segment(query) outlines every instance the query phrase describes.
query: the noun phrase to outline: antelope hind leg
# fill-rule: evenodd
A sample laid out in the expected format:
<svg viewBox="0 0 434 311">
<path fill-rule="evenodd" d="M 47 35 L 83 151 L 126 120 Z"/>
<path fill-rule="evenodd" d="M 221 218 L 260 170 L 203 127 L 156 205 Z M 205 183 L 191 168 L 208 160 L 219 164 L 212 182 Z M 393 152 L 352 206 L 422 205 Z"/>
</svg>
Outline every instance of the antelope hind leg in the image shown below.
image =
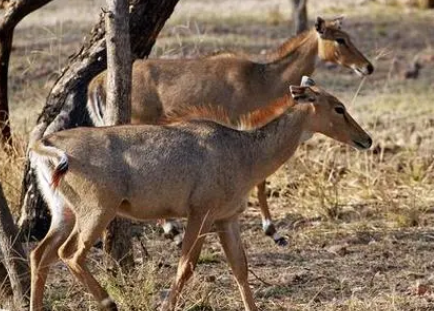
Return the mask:
<svg viewBox="0 0 434 311">
<path fill-rule="evenodd" d="M 59 248 L 65 241 L 71 232 L 75 222 L 73 214 L 68 210 L 61 209 L 57 216 L 54 212 L 49 231 L 45 237 L 31 253 L 30 257 L 31 267 L 31 290 L 30 311 L 43 311 L 43 297 L 46 280 L 50 269 L 50 265 L 59 260 L 58 253 Z"/>
<path fill-rule="evenodd" d="M 181 247 L 184 235 L 184 234 L 181 228 L 181 225 L 174 220 L 172 219 L 162 219 L 161 222 L 160 222 L 164 232 L 164 236 L 165 238 L 173 240 L 178 247 Z"/>
<path fill-rule="evenodd" d="M 212 222 L 207 213 L 206 215 L 189 215 L 182 245 L 182 252 L 178 267 L 176 278 L 171 288 L 169 296 L 167 300 L 163 302 L 161 309 L 163 311 L 171 311 L 175 310 L 179 295 L 186 282 L 190 279 L 196 266 L 204 242 L 205 234 L 209 232 Z"/>
<path fill-rule="evenodd" d="M 77 217 L 76 224 L 72 232 L 66 241 L 59 250 L 59 256 L 79 282 L 83 284 L 105 310 L 112 311 L 118 311 L 117 307 L 114 301 L 110 298 L 108 294 L 101 286 L 88 269 L 85 262 L 87 253 L 91 249 L 95 242 L 102 234 L 104 230 L 114 217 L 115 213 L 110 213 L 105 209 L 97 208 L 86 208 L 87 211 L 94 211 L 99 212 L 91 215 L 87 214 L 84 218 Z"/>
</svg>

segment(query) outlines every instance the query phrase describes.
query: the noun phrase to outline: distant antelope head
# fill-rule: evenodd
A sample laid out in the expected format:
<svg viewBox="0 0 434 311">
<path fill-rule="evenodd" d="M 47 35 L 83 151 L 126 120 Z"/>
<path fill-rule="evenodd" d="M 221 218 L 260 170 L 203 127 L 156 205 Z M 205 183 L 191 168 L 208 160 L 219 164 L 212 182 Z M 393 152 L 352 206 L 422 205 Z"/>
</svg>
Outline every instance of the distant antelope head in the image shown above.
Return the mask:
<svg viewBox="0 0 434 311">
<path fill-rule="evenodd" d="M 345 32 L 341 30 L 341 26 L 343 17 L 341 17 L 327 21 L 318 16 L 315 26 L 318 36 L 318 54 L 321 60 L 337 63 L 343 66 L 353 69 L 358 75 L 363 76 L 372 74 L 374 70 L 374 67 L 352 43 L 349 35 Z"/>
<path fill-rule="evenodd" d="M 338 141 L 352 146 L 360 150 L 370 149 L 372 143 L 372 139 L 357 123 L 350 115 L 343 104 L 335 97 L 316 86 L 314 81 L 311 78 L 304 76 L 300 86 L 290 86 L 290 91 L 293 98 L 298 104 L 310 105 L 311 113 L 305 131 L 312 133 L 318 132 Z"/>
</svg>

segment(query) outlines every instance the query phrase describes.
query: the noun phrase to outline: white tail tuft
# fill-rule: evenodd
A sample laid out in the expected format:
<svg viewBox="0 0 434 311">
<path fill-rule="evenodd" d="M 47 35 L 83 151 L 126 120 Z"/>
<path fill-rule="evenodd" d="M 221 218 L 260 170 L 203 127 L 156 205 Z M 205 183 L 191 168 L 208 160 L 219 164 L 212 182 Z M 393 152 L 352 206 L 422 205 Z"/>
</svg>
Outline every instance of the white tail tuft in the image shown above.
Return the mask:
<svg viewBox="0 0 434 311">
<path fill-rule="evenodd" d="M 32 167 L 36 170 L 39 184 L 43 184 L 48 183 L 54 190 L 58 185 L 61 178 L 67 173 L 69 166 L 69 161 L 67 156 L 65 152 L 53 146 L 49 146 L 45 145 L 43 140 L 39 140 L 30 146 L 31 157 Z M 54 168 L 48 164 L 49 161 L 53 162 L 57 162 Z"/>
<path fill-rule="evenodd" d="M 103 117 L 103 97 L 101 93 L 101 87 L 97 87 L 93 88 L 89 88 L 88 90 L 88 94 L 87 109 L 91 120 L 94 126 L 98 127 L 103 126 L 105 125 Z"/>
</svg>

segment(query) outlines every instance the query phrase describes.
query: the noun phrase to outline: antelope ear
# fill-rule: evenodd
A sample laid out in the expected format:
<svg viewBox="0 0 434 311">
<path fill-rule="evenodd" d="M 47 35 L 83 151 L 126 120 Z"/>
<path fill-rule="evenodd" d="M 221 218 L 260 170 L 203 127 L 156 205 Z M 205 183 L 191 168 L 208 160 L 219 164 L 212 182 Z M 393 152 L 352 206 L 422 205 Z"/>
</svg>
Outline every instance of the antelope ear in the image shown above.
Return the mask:
<svg viewBox="0 0 434 311">
<path fill-rule="evenodd" d="M 315 81 L 311 78 L 307 76 L 303 76 L 301 82 L 300 86 L 304 87 L 308 87 L 315 86 Z"/>
<path fill-rule="evenodd" d="M 320 34 L 324 34 L 324 33 L 326 29 L 326 24 L 325 20 L 318 16 L 316 21 L 315 26 L 316 31 Z"/>
<path fill-rule="evenodd" d="M 344 19 L 344 16 L 340 16 L 332 20 L 332 26 L 336 28 L 337 29 L 341 29 L 342 24 Z"/>
<path fill-rule="evenodd" d="M 290 88 L 290 93 L 294 100 L 301 103 L 314 102 L 316 98 L 316 94 L 309 87 L 301 86 L 297 86 L 291 85 Z"/>
</svg>

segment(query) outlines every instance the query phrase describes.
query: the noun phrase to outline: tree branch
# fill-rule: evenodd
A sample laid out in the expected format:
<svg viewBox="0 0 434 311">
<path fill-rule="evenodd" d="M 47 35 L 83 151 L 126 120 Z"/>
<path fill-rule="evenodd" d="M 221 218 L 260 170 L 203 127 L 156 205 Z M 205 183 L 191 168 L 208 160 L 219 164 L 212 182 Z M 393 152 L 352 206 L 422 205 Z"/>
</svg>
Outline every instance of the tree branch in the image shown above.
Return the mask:
<svg viewBox="0 0 434 311">
<path fill-rule="evenodd" d="M 7 5 L 3 4 L 7 8 L 3 18 L 0 22 L 0 32 L 9 32 L 13 31 L 16 25 L 25 17 L 34 11 L 40 8 L 53 0 L 18 0 L 16 1 L 3 1 L 8 3 Z"/>
<path fill-rule="evenodd" d="M 12 145 L 9 113 L 8 92 L 8 74 L 10 55 L 12 47 L 13 35 L 16 25 L 26 16 L 51 1 L 52 0 L 19 0 L 15 1 L 1 1 L 1 7 L 7 9 L 3 17 L 0 21 L 0 118 L 1 138 L 2 142 L 10 146 Z"/>
<path fill-rule="evenodd" d="M 26 257 L 18 236 L 18 232 L 7 204 L 2 188 L 0 183 L 0 249 L 3 254 L 5 266 L 8 273 L 14 299 L 14 305 L 22 311 L 28 304 L 28 290 L 30 286 L 30 275 Z"/>
</svg>

